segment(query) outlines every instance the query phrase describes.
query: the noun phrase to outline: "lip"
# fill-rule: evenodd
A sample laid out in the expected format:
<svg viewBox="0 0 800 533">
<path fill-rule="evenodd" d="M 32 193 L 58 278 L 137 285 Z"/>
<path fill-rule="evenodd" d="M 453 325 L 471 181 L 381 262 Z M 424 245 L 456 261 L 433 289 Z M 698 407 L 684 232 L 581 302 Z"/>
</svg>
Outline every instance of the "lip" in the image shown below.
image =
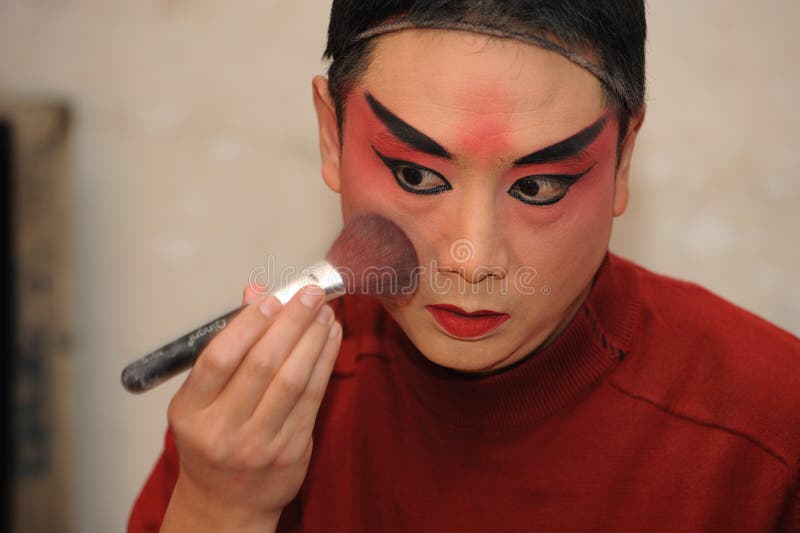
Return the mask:
<svg viewBox="0 0 800 533">
<path fill-rule="evenodd" d="M 510 315 L 489 310 L 466 311 L 456 306 L 447 304 L 425 306 L 426 310 L 431 314 L 439 326 L 449 335 L 461 339 L 476 339 L 487 335 L 496 329 L 511 317 Z"/>
</svg>

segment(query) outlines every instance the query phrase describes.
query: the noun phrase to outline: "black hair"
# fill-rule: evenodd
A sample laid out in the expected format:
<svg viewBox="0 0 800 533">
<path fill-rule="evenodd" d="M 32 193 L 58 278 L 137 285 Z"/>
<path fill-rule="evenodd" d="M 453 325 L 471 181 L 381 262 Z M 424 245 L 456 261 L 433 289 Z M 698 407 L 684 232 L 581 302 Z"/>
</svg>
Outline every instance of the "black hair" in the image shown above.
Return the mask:
<svg viewBox="0 0 800 533">
<path fill-rule="evenodd" d="M 333 0 L 324 57 L 332 60 L 328 72 L 330 89 L 336 110 L 338 124 L 341 132 L 346 96 L 367 68 L 374 41 L 356 38 L 362 33 L 389 19 L 401 18 L 425 26 L 464 22 L 506 29 L 511 33 L 535 35 L 553 40 L 568 49 L 586 54 L 615 81 L 615 89 L 603 84 L 606 98 L 617 110 L 620 121 L 620 142 L 627 132 L 628 120 L 643 109 L 645 94 L 645 54 L 646 24 L 644 0 Z"/>
</svg>

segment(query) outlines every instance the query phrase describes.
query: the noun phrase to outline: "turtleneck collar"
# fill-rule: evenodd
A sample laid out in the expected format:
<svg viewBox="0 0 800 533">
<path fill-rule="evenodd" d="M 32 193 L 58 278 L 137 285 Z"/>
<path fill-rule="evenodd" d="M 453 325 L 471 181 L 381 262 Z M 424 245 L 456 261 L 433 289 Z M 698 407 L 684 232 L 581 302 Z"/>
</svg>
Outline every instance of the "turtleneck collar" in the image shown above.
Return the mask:
<svg viewBox="0 0 800 533">
<path fill-rule="evenodd" d="M 566 328 L 549 344 L 526 358 L 496 373 L 480 376 L 464 374 L 437 365 L 421 354 L 398 325 L 386 314 L 380 326 L 383 352 L 396 361 L 404 383 L 423 406 L 447 423 L 464 429 L 495 430 L 519 428 L 531 425 L 578 399 L 612 371 L 627 354 L 638 314 L 638 288 L 635 277 L 625 276 L 624 267 L 620 268 L 621 259 L 608 253 L 601 264 L 588 297 Z"/>
</svg>

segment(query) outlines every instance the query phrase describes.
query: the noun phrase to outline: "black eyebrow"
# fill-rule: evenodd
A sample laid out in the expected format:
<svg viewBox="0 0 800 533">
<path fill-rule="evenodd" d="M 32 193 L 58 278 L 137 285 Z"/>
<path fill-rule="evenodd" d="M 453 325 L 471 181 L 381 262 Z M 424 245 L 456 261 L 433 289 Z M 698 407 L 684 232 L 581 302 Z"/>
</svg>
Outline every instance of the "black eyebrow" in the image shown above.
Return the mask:
<svg viewBox="0 0 800 533">
<path fill-rule="evenodd" d="M 376 116 L 398 139 L 412 148 L 435 156 L 447 159 L 452 159 L 452 155 L 443 147 L 435 141 L 410 125 L 395 115 L 369 93 L 367 92 L 365 97 L 373 112 Z"/>
<path fill-rule="evenodd" d="M 516 160 L 514 163 L 515 166 L 562 161 L 569 159 L 578 155 L 597 138 L 604 128 L 607 121 L 606 114 L 594 123 L 572 136 L 564 140 Z"/>
</svg>

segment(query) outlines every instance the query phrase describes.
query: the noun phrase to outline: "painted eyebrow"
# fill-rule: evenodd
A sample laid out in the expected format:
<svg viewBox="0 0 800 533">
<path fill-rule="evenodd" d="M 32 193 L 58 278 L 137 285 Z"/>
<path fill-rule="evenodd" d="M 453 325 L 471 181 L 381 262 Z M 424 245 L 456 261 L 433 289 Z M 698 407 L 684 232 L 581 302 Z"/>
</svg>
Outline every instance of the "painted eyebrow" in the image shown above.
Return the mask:
<svg viewBox="0 0 800 533">
<path fill-rule="evenodd" d="M 452 155 L 441 145 L 429 137 L 401 119 L 390 111 L 367 91 L 365 97 L 370 107 L 375 115 L 389 130 L 393 134 L 401 141 L 412 148 L 431 155 L 447 159 L 453 159 Z"/>
<path fill-rule="evenodd" d="M 603 130 L 607 122 L 607 116 L 603 115 L 600 119 L 571 137 L 518 159 L 513 164 L 516 166 L 562 161 L 575 157 L 593 142 Z"/>
</svg>

